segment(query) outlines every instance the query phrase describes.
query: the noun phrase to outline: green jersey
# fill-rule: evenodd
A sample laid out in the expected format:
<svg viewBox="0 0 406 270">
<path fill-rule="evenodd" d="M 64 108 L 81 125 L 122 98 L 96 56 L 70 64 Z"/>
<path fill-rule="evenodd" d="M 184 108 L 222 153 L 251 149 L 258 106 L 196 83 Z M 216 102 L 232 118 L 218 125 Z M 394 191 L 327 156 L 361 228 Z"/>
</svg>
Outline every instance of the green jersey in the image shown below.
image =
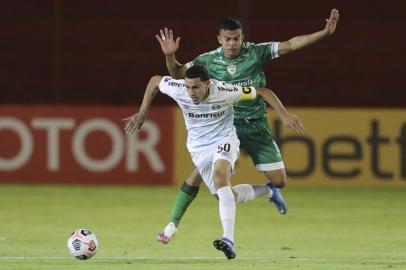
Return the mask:
<svg viewBox="0 0 406 270">
<path fill-rule="evenodd" d="M 265 61 L 278 57 L 278 42 L 269 42 L 256 44 L 246 42 L 242 44 L 242 48 L 239 56 L 234 58 L 225 58 L 222 47 L 207 53 L 202 54 L 190 62 L 186 64 L 188 68 L 193 65 L 202 65 L 207 69 L 211 77 L 217 80 L 224 81 L 233 84 L 244 86 L 266 87 L 266 80 L 263 67 Z M 249 101 L 240 101 L 234 105 L 234 115 L 236 119 L 257 118 L 263 117 L 266 113 L 266 104 L 262 98 L 256 98 L 255 100 Z"/>
</svg>

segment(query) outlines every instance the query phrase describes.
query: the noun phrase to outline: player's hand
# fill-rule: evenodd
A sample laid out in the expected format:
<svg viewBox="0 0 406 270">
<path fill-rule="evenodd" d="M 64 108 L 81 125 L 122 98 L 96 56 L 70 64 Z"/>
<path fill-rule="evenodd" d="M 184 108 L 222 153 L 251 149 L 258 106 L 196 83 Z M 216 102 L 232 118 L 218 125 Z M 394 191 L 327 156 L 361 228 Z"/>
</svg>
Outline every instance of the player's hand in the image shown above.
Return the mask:
<svg viewBox="0 0 406 270">
<path fill-rule="evenodd" d="M 296 115 L 288 114 L 281 117 L 282 122 L 284 123 L 285 127 L 294 129 L 297 133 L 303 133 L 304 129 L 304 127 L 300 120 Z"/>
<path fill-rule="evenodd" d="M 140 112 L 137 113 L 129 117 L 122 119 L 122 120 L 125 124 L 125 129 L 124 129 L 126 134 L 131 134 L 135 132 L 133 131 L 138 131 L 142 126 L 146 118 L 146 113 Z"/>
<path fill-rule="evenodd" d="M 168 30 L 168 28 L 164 28 L 164 30 L 160 29 L 160 35 L 156 35 L 156 38 L 160 44 L 162 50 L 165 55 L 173 55 L 178 50 L 180 42 L 180 37 L 177 37 L 175 42 L 173 35 L 173 31 L 172 30 Z"/>
<path fill-rule="evenodd" d="M 326 33 L 331 35 L 332 34 L 334 33 L 338 22 L 339 16 L 339 11 L 336 9 L 332 9 L 331 11 L 330 18 L 328 19 L 326 19 L 326 25 L 324 31 L 326 31 Z"/>
</svg>

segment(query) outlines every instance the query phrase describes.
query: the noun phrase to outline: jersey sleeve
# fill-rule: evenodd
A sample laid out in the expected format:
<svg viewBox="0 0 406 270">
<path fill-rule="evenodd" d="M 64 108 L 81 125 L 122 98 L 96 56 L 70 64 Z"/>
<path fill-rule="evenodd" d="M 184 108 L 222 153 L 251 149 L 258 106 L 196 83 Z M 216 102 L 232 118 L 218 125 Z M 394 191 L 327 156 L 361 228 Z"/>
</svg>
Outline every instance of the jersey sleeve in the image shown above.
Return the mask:
<svg viewBox="0 0 406 270">
<path fill-rule="evenodd" d="M 159 86 L 159 90 L 163 93 L 173 98 L 174 98 L 185 85 L 183 80 L 176 80 L 169 76 L 164 76 L 161 80 Z"/>
<path fill-rule="evenodd" d="M 208 59 L 207 53 L 203 53 L 205 54 L 202 54 L 197 57 L 193 60 L 187 63 L 186 62 L 186 67 L 189 68 L 194 65 L 200 65 L 205 67 L 207 63 L 207 59 Z"/>
<path fill-rule="evenodd" d="M 267 42 L 263 43 L 259 43 L 254 45 L 254 50 L 255 48 L 256 53 L 261 61 L 264 62 L 269 60 L 274 59 L 279 57 L 278 51 L 279 47 L 279 42 Z"/>
</svg>

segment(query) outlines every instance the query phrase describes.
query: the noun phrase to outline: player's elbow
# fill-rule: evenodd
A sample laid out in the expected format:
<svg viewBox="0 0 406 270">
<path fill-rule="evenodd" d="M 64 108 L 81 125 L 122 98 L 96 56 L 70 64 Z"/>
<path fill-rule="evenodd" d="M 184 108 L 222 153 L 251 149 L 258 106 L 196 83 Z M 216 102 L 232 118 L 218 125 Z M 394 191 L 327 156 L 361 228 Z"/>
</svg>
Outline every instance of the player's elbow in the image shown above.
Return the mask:
<svg viewBox="0 0 406 270">
<path fill-rule="evenodd" d="M 281 43 L 279 46 L 279 50 L 278 51 L 279 55 L 282 55 L 287 54 L 294 51 L 295 50 L 293 42 L 290 40 L 282 42 Z"/>
<path fill-rule="evenodd" d="M 153 82 L 157 81 L 161 81 L 162 77 L 163 76 L 157 75 L 153 75 L 155 76 L 151 77 L 150 81 L 155 81 Z"/>
<path fill-rule="evenodd" d="M 150 84 L 156 85 L 160 85 L 159 84 L 162 79 L 162 76 L 158 75 L 153 75 L 155 76 L 151 77 L 150 82 Z"/>
</svg>

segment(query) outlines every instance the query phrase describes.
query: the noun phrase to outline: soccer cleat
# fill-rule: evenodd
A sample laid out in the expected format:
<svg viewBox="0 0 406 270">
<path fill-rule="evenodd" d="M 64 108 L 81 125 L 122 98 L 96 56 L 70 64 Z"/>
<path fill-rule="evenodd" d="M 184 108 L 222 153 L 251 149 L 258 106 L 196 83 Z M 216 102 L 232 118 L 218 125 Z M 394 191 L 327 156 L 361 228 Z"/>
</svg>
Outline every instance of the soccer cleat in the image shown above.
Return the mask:
<svg viewBox="0 0 406 270">
<path fill-rule="evenodd" d="M 269 200 L 271 202 L 275 204 L 275 206 L 280 213 L 281 214 L 283 215 L 287 213 L 287 211 L 288 207 L 286 202 L 281 193 L 280 189 L 276 187 L 271 183 L 267 183 L 266 185 L 271 189 L 273 193 Z"/>
<path fill-rule="evenodd" d="M 163 231 L 160 232 L 157 237 L 157 241 L 158 241 L 164 244 L 168 244 L 170 241 L 175 235 L 177 231 L 177 229 L 174 223 L 173 222 L 169 222 L 171 223 L 167 224 Z"/>
<path fill-rule="evenodd" d="M 232 241 L 225 237 L 223 237 L 223 238 L 215 240 L 213 243 L 214 247 L 218 250 L 222 251 L 227 258 L 228 260 L 233 259 L 236 257 L 236 253 L 234 247 L 234 245 Z"/>
</svg>

